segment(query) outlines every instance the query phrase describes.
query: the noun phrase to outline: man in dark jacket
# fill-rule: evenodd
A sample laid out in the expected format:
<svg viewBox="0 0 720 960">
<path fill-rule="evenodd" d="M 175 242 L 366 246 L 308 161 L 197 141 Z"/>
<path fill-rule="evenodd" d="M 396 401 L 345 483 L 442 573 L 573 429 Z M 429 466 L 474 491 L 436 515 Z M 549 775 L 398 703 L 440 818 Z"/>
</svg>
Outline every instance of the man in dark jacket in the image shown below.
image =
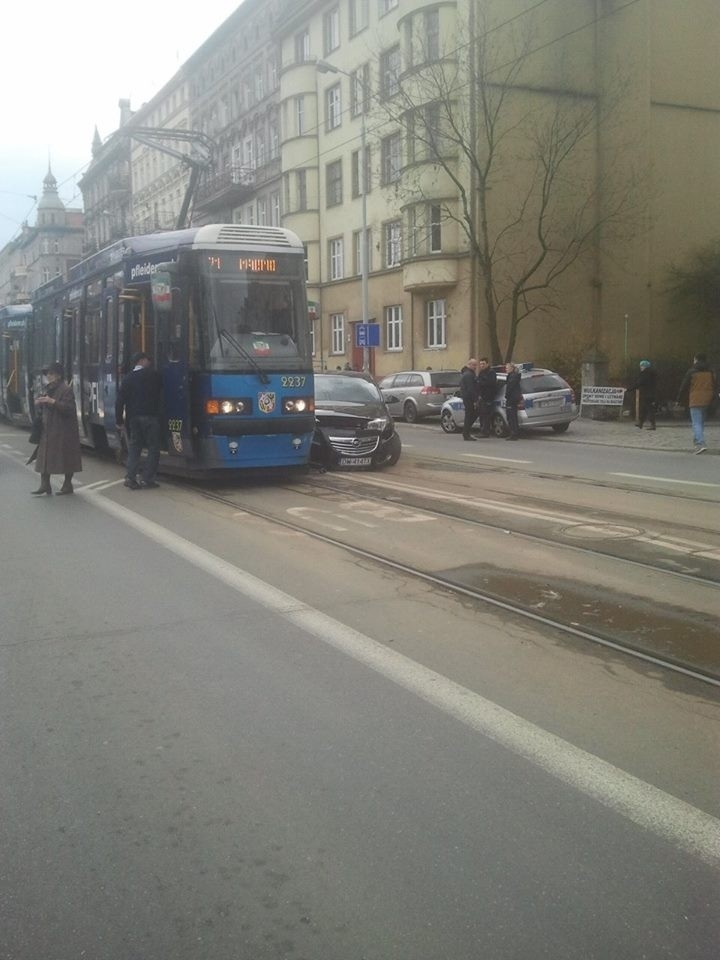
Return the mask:
<svg viewBox="0 0 720 960">
<path fill-rule="evenodd" d="M 159 373 L 151 368 L 151 361 L 145 352 L 134 354 L 131 361 L 133 369 L 123 380 L 119 390 L 116 406 L 116 423 L 118 430 L 125 424 L 129 431 L 128 456 L 125 485 L 132 490 L 158 487 L 156 476 L 160 455 L 162 397 L 162 379 Z M 140 484 L 137 478 L 143 447 L 148 450 Z"/>
<path fill-rule="evenodd" d="M 641 360 L 639 365 L 640 371 L 635 381 L 628 389 L 636 391 L 637 403 L 637 416 L 636 427 L 641 429 L 647 419 L 649 425 L 648 429 L 656 430 L 656 422 L 655 418 L 657 395 L 657 375 L 649 360 Z"/>
<path fill-rule="evenodd" d="M 717 397 L 717 382 L 704 354 L 697 354 L 694 359 L 693 366 L 687 371 L 679 389 L 677 403 L 683 402 L 688 406 L 693 430 L 694 452 L 700 454 L 706 451 L 704 436 L 704 425 L 707 412 Z"/>
<path fill-rule="evenodd" d="M 507 362 L 506 367 L 505 406 L 509 432 L 507 440 L 519 440 L 518 406 L 523 398 L 521 386 L 521 373 L 513 362 Z"/>
<path fill-rule="evenodd" d="M 478 362 L 474 358 L 468 360 L 466 364 L 461 370 L 461 379 L 459 389 L 460 394 L 463 400 L 465 411 L 463 429 L 463 440 L 473 442 L 476 438 L 471 435 L 471 429 L 477 418 L 478 413 L 477 404 L 477 391 L 476 374 Z"/>
<path fill-rule="evenodd" d="M 497 390 L 497 378 L 496 373 L 490 366 L 487 358 L 481 358 L 478 362 L 477 384 L 479 401 L 480 437 L 490 437 L 492 422 L 495 409 L 495 401 Z"/>
</svg>

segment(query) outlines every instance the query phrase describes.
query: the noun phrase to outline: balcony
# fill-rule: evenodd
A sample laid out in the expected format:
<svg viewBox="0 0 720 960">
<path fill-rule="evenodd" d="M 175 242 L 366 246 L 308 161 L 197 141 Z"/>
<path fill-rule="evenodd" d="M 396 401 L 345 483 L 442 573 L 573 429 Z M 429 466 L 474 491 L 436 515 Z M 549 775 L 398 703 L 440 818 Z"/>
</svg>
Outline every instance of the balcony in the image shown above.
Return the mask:
<svg viewBox="0 0 720 960">
<path fill-rule="evenodd" d="M 254 168 L 232 164 L 216 174 L 208 174 L 203 180 L 198 189 L 196 207 L 199 211 L 208 212 L 217 209 L 236 206 L 245 201 L 254 191 L 256 187 L 256 176 L 257 172 Z"/>
<path fill-rule="evenodd" d="M 454 257 L 433 256 L 431 257 L 406 260 L 403 265 L 403 286 L 406 291 L 410 291 L 456 285 L 458 281 L 458 260 Z"/>
</svg>

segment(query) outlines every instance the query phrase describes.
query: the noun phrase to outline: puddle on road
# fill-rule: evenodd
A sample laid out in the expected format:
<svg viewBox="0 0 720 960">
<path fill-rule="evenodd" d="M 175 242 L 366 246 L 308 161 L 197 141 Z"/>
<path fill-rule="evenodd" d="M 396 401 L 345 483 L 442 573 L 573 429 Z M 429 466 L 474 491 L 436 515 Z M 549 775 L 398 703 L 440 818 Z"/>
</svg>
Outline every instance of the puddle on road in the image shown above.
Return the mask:
<svg viewBox="0 0 720 960">
<path fill-rule="evenodd" d="M 633 647 L 644 652 L 720 677 L 720 628 L 717 619 L 670 606 L 663 606 L 628 595 L 607 592 L 591 586 L 569 581 L 539 579 L 502 571 L 483 565 L 470 565 L 440 572 L 439 575 L 454 583 L 486 593 L 495 598 L 517 604 L 537 614 Z"/>
</svg>

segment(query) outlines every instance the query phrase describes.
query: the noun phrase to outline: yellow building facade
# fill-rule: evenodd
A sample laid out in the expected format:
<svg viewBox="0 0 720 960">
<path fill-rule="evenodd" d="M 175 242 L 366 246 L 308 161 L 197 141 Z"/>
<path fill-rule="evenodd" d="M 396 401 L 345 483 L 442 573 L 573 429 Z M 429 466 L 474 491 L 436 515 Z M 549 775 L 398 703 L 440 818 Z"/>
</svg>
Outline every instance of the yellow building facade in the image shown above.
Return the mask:
<svg viewBox="0 0 720 960">
<path fill-rule="evenodd" d="M 712 0 L 546 0 L 462 0 L 430 3 L 417 0 L 346 0 L 336 3 L 294 1 L 282 19 L 280 92 L 283 224 L 298 233 L 307 245 L 309 297 L 316 304 L 315 355 L 318 369 L 360 364 L 363 355 L 355 346 L 355 324 L 367 319 L 380 324 L 380 345 L 371 352 L 376 376 L 400 369 L 458 368 L 471 353 L 568 363 L 593 348 L 609 356 L 612 370 L 639 356 L 670 357 L 720 349 L 719 344 L 697 343 L 696 332 L 674 321 L 665 288 L 667 267 L 717 235 L 720 215 L 720 81 L 711 56 L 720 38 L 720 7 Z M 363 298 L 361 238 L 364 224 L 368 237 L 367 306 Z"/>
</svg>

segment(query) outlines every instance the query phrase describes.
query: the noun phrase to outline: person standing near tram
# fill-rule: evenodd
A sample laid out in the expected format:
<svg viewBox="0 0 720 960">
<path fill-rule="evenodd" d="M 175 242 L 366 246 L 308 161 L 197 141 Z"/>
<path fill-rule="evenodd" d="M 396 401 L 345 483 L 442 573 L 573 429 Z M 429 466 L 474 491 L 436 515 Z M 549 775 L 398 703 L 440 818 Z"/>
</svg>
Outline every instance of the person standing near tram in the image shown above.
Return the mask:
<svg viewBox="0 0 720 960">
<path fill-rule="evenodd" d="M 31 492 L 33 496 L 53 495 L 50 479 L 52 474 L 64 474 L 64 482 L 57 495 L 73 494 L 72 476 L 82 470 L 82 466 L 76 405 L 73 388 L 63 380 L 63 369 L 60 363 L 54 361 L 43 372 L 47 379 L 46 389 L 35 401 L 35 406 L 41 410 L 42 427 L 35 457 L 35 470 L 40 473 L 41 480 L 39 488 Z"/>
<path fill-rule="evenodd" d="M 162 378 L 160 373 L 152 369 L 151 361 L 147 353 L 140 352 L 133 355 L 131 362 L 134 369 L 122 380 L 116 403 L 116 426 L 119 431 L 124 425 L 129 433 L 125 486 L 133 490 L 159 487 L 156 478 L 160 455 L 162 400 Z M 143 447 L 148 450 L 140 483 L 138 476 Z"/>
</svg>

